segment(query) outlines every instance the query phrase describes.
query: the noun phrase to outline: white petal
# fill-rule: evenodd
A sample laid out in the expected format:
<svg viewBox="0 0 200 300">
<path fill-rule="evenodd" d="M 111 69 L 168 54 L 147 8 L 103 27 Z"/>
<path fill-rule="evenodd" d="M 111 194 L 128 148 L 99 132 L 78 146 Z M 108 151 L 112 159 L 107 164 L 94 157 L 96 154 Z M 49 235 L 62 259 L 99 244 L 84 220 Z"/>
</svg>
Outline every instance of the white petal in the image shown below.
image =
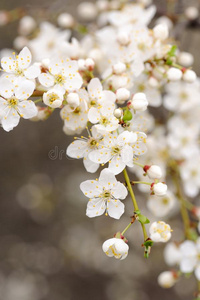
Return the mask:
<svg viewBox="0 0 200 300">
<path fill-rule="evenodd" d="M 69 157 L 76 158 L 83 158 L 87 149 L 87 142 L 79 140 L 77 140 L 73 142 L 68 146 L 67 150 L 67 154 Z"/>
<path fill-rule="evenodd" d="M 18 111 L 21 117 L 25 118 L 23 119 L 28 119 L 32 118 L 38 114 L 38 110 L 33 101 L 30 100 L 27 100 L 19 102 L 18 107 Z"/>
<path fill-rule="evenodd" d="M 116 94 L 111 91 L 108 91 L 106 90 L 102 92 L 102 101 L 106 102 L 110 102 L 114 103 L 116 100 Z"/>
<path fill-rule="evenodd" d="M 98 78 L 94 78 L 89 82 L 88 87 L 88 91 L 90 98 L 95 99 L 100 97 L 98 96 L 101 96 L 102 89 L 102 85 L 99 79 Z"/>
<path fill-rule="evenodd" d="M 51 74 L 47 73 L 41 73 L 38 77 L 38 79 L 41 84 L 46 87 L 50 87 L 54 85 L 54 78 Z"/>
<path fill-rule="evenodd" d="M 115 244 L 116 238 L 112 238 L 107 240 L 103 243 L 102 248 L 105 253 L 106 252 L 108 251 L 111 246 Z"/>
<path fill-rule="evenodd" d="M 21 69 L 25 69 L 29 67 L 30 63 L 31 63 L 32 57 L 30 50 L 26 47 L 24 47 L 19 54 L 17 59 L 19 68 Z"/>
<path fill-rule="evenodd" d="M 120 157 L 116 155 L 117 156 L 115 156 L 112 158 L 110 163 L 109 164 L 109 170 L 110 170 L 116 175 L 122 172 L 126 165 L 125 164 Z"/>
<path fill-rule="evenodd" d="M 104 185 L 105 189 L 112 188 L 114 187 L 112 186 L 117 184 L 117 181 L 115 175 L 107 168 L 106 168 L 102 170 L 99 178 L 99 182 L 103 187 Z"/>
<path fill-rule="evenodd" d="M 101 199 L 96 199 L 98 200 L 93 200 L 88 202 L 87 208 L 86 215 L 91 218 L 94 217 L 96 217 L 102 215 L 105 211 L 106 208 L 105 201 L 104 201 Z"/>
<path fill-rule="evenodd" d="M 23 100 L 27 99 L 32 95 L 35 88 L 35 86 L 34 82 L 27 80 L 23 80 L 25 81 L 22 81 L 18 88 L 15 89 L 15 95 L 17 99 Z"/>
<path fill-rule="evenodd" d="M 117 182 L 117 183 L 112 189 L 112 195 L 117 199 L 124 199 L 126 198 L 128 193 L 127 188 L 124 186 L 125 185 L 119 182 Z"/>
<path fill-rule="evenodd" d="M 180 264 L 180 268 L 181 272 L 185 273 L 189 273 L 193 272 L 194 268 L 196 264 L 196 258 L 185 258 L 181 260 Z"/>
<path fill-rule="evenodd" d="M 97 163 L 102 164 L 100 163 L 105 163 L 109 161 L 111 157 L 111 153 L 110 153 L 109 149 L 98 149 L 100 150 L 95 150 L 89 153 L 89 159 L 94 162 Z"/>
<path fill-rule="evenodd" d="M 20 117 L 17 112 L 14 108 L 11 108 L 7 107 L 6 114 L 7 115 L 3 117 L 1 121 L 3 129 L 8 132 L 18 125 L 20 118 Z"/>
<path fill-rule="evenodd" d="M 92 162 L 87 155 L 86 157 L 84 157 L 83 163 L 87 171 L 87 172 L 91 173 L 95 173 L 98 169 L 99 168 L 99 164 L 97 163 Z"/>
<path fill-rule="evenodd" d="M 28 69 L 24 71 L 24 76 L 25 74 L 26 78 L 30 79 L 34 79 L 38 77 L 41 72 L 40 67 L 37 65 L 32 65 L 32 66 L 28 68 Z"/>
<path fill-rule="evenodd" d="M 16 62 L 13 58 L 9 57 L 4 57 L 3 59 L 2 57 L 1 64 L 2 68 L 8 73 L 13 73 L 15 71 L 16 67 Z"/>
<path fill-rule="evenodd" d="M 6 78 L 2 78 L 0 81 L 0 95 L 4 97 L 5 98 L 10 98 L 13 94 L 14 89 L 14 85 L 7 79 Z"/>
<path fill-rule="evenodd" d="M 124 205 L 121 201 L 117 200 L 110 200 L 110 202 L 108 202 L 107 207 L 109 216 L 115 219 L 119 219 L 124 212 L 125 205 L 124 207 Z"/>
<path fill-rule="evenodd" d="M 99 196 L 102 192 L 102 188 L 101 187 L 98 183 L 98 181 L 94 180 L 88 180 L 86 181 L 85 181 L 80 184 L 80 188 L 82 192 L 83 192 L 86 197 L 91 198 Z"/>
<path fill-rule="evenodd" d="M 121 158 L 122 160 L 125 164 L 128 163 L 128 162 L 133 160 L 133 151 L 132 147 L 131 147 L 127 145 L 127 146 L 124 147 L 121 151 Z"/>
</svg>

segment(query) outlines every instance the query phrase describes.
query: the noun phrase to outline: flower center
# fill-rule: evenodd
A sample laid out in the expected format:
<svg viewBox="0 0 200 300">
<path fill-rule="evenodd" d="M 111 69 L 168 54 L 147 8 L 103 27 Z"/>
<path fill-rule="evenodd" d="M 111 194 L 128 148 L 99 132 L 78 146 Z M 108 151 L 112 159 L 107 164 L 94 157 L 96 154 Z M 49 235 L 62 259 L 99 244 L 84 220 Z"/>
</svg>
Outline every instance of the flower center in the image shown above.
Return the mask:
<svg viewBox="0 0 200 300">
<path fill-rule="evenodd" d="M 58 84 L 63 85 L 65 82 L 65 77 L 59 74 L 60 75 L 55 75 L 55 84 Z"/>
<path fill-rule="evenodd" d="M 81 110 L 81 109 L 82 108 L 78 107 L 72 112 L 75 114 L 80 114 Z"/>
<path fill-rule="evenodd" d="M 167 198 L 163 198 L 162 201 L 163 204 L 166 205 L 169 203 L 169 199 Z"/>
<path fill-rule="evenodd" d="M 109 120 L 105 117 L 103 117 L 100 122 L 102 125 L 107 126 L 105 125 L 109 124 Z"/>
<path fill-rule="evenodd" d="M 10 98 L 12 99 L 8 99 L 8 102 L 10 106 L 14 107 L 18 104 L 18 100 L 15 98 Z"/>
<path fill-rule="evenodd" d="M 179 96 L 180 96 L 181 100 L 185 101 L 186 100 L 188 99 L 188 94 L 185 92 L 181 92 Z"/>
<path fill-rule="evenodd" d="M 114 155 L 119 154 L 121 150 L 118 146 L 114 146 L 113 148 L 112 146 L 112 155 Z"/>
<path fill-rule="evenodd" d="M 111 192 L 109 190 L 105 190 L 102 194 L 101 197 L 104 198 L 110 198 L 111 196 Z"/>
<path fill-rule="evenodd" d="M 50 93 L 49 100 L 50 105 L 51 104 L 58 99 L 58 95 L 54 93 L 52 93 L 51 95 Z"/>
<path fill-rule="evenodd" d="M 97 146 L 98 142 L 94 139 L 89 139 L 88 143 L 89 141 L 89 147 L 91 148 L 95 148 Z"/>
</svg>

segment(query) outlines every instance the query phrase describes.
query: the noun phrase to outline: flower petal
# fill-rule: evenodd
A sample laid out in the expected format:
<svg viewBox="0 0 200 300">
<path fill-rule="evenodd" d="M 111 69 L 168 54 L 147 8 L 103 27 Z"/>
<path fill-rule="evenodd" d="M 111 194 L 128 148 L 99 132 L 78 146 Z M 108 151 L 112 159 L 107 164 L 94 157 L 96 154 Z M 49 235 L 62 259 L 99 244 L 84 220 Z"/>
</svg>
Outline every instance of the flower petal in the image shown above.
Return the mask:
<svg viewBox="0 0 200 300">
<path fill-rule="evenodd" d="M 119 219 L 124 212 L 125 208 L 124 204 L 121 201 L 117 200 L 110 200 L 110 202 L 108 202 L 107 207 L 108 212 L 109 216 L 115 219 Z"/>
<path fill-rule="evenodd" d="M 29 67 L 30 63 L 31 63 L 32 57 L 30 50 L 26 47 L 24 47 L 20 52 L 17 58 L 19 68 L 21 69 L 25 69 Z"/>
</svg>

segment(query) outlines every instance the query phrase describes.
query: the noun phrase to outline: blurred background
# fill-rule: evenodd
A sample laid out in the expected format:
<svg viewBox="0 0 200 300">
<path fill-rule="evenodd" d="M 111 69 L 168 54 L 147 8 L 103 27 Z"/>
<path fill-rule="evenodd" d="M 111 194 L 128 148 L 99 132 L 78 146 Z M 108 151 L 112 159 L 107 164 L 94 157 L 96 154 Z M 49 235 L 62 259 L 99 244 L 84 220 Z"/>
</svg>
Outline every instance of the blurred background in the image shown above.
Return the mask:
<svg viewBox="0 0 200 300">
<path fill-rule="evenodd" d="M 122 261 L 107 258 L 102 251 L 101 246 L 105 239 L 112 237 L 114 233 L 124 228 L 130 222 L 129 213 L 125 213 L 119 222 L 105 216 L 93 219 L 88 219 L 85 214 L 87 200 L 79 190 L 79 185 L 82 181 L 99 176 L 87 174 L 82 165 L 82 161 L 71 160 L 65 156 L 66 147 L 73 140 L 62 132 L 63 123 L 57 110 L 46 122 L 33 122 L 21 120 L 19 126 L 9 133 L 0 130 L 0 237 L 0 300 L 122 300 L 161 300 L 176 299 L 189 300 L 193 299 L 192 294 L 196 288 L 196 284 L 193 278 L 179 281 L 174 288 L 169 290 L 164 290 L 157 285 L 157 274 L 167 269 L 163 257 L 163 246 L 159 245 L 154 247 L 149 260 L 143 259 L 142 235 L 137 225 L 126 233 L 129 240 L 130 251 L 126 260 Z M 75 9 L 78 3 L 83 1 L 73 0 L 44 1 L 38 0 L 0 0 L 0 9 L 13 9 L 17 7 L 23 7 L 34 15 L 38 14 L 42 18 L 43 14 L 66 11 L 75 14 Z M 180 40 L 180 49 L 190 52 L 195 56 L 195 70 L 199 75 L 200 71 L 199 49 L 200 45 L 200 28 L 188 27 L 183 31 L 180 26 L 176 32 Z M 12 48 L 12 42 L 17 34 L 17 21 L 5 27 L 0 27 L 0 49 L 7 48 Z M 181 234 L 181 221 L 176 216 L 172 217 L 169 224 L 178 229 L 174 232 L 173 239 L 178 239 Z M 197 4 L 197 1 L 177 1 L 177 12 L 181 13 L 184 7 L 188 2 Z M 154 1 L 159 11 L 166 12 L 166 1 Z M 138 199 L 145 213 L 145 199 L 139 194 Z M 132 210 L 130 198 L 126 198 L 126 212 Z M 146 215 L 151 219 L 155 219 L 147 210 Z"/>
</svg>

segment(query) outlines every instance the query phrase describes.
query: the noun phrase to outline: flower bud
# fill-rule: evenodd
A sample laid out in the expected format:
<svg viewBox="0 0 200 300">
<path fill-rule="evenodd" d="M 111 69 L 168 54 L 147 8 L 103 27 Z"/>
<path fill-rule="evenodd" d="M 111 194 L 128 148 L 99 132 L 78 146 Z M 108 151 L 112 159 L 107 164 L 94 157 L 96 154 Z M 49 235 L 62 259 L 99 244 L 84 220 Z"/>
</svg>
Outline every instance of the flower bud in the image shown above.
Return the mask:
<svg viewBox="0 0 200 300">
<path fill-rule="evenodd" d="M 109 2 L 106 0 L 98 0 L 96 3 L 96 5 L 99 11 L 106 11 L 109 7 Z"/>
<path fill-rule="evenodd" d="M 172 232 L 170 225 L 169 225 L 162 221 L 157 221 L 159 222 L 153 222 L 149 230 L 150 234 L 150 238 L 155 242 L 167 242 L 171 237 L 171 230 Z"/>
<path fill-rule="evenodd" d="M 19 26 L 18 30 L 21 35 L 27 35 L 31 33 L 36 27 L 36 23 L 34 19 L 30 16 L 25 16 L 20 20 L 19 25 Z"/>
<path fill-rule="evenodd" d="M 181 52 L 178 56 L 178 63 L 185 67 L 191 67 L 189 66 L 193 65 L 194 61 L 194 59 L 193 55 L 187 52 Z"/>
<path fill-rule="evenodd" d="M 117 36 L 117 40 L 121 45 L 126 46 L 130 43 L 130 38 L 128 33 L 124 31 L 120 31 L 122 32 L 119 32 Z"/>
<path fill-rule="evenodd" d="M 80 59 L 76 62 L 78 62 L 78 67 L 80 71 L 85 71 L 86 70 L 85 61 L 84 59 Z"/>
<path fill-rule="evenodd" d="M 116 91 L 116 95 L 117 101 L 118 103 L 122 104 L 127 100 L 130 98 L 130 91 L 128 89 L 124 88 L 120 88 Z"/>
<path fill-rule="evenodd" d="M 143 93 L 136 93 L 133 97 L 131 101 L 131 107 L 136 111 L 143 111 L 147 109 L 148 103 L 147 98 L 146 100 L 146 95 Z"/>
<path fill-rule="evenodd" d="M 162 176 L 162 172 L 160 167 L 156 165 L 148 166 L 147 164 L 145 167 L 144 165 L 144 170 L 147 174 L 150 179 L 160 179 Z"/>
<path fill-rule="evenodd" d="M 164 196 L 166 194 L 167 190 L 167 185 L 163 183 L 160 182 L 158 183 L 153 184 L 152 189 L 152 190 L 156 196 Z"/>
<path fill-rule="evenodd" d="M 70 93 L 67 95 L 67 99 L 66 99 L 69 105 L 75 107 L 79 106 L 80 104 L 80 99 L 78 94 L 76 93 Z"/>
<path fill-rule="evenodd" d="M 16 49 L 18 50 L 22 50 L 28 43 L 28 39 L 26 37 L 22 36 L 17 36 L 14 40 L 13 44 Z"/>
<path fill-rule="evenodd" d="M 120 119 L 123 115 L 123 111 L 119 108 L 117 109 L 115 109 L 114 112 L 114 116 L 118 119 Z"/>
<path fill-rule="evenodd" d="M 71 28 L 73 27 L 75 22 L 74 23 L 74 18 L 72 17 L 73 16 L 67 13 L 63 13 L 59 15 L 57 21 L 59 26 L 63 28 Z"/>
<path fill-rule="evenodd" d="M 170 30 L 173 28 L 173 22 L 169 18 L 165 16 L 163 16 L 159 17 L 156 21 L 157 26 L 159 24 L 161 24 L 165 25 L 169 28 L 167 29 Z"/>
<path fill-rule="evenodd" d="M 7 11 L 1 10 L 0 11 L 0 26 L 6 26 L 4 25 L 8 24 L 9 20 L 9 15 Z"/>
<path fill-rule="evenodd" d="M 121 73 L 125 72 L 126 68 L 126 65 L 124 63 L 120 62 L 119 62 L 114 65 L 113 66 L 113 73 L 117 74 L 118 75 L 123 74 Z"/>
<path fill-rule="evenodd" d="M 79 4 L 77 8 L 77 11 L 80 17 L 82 17 L 84 20 L 91 21 L 95 19 L 97 15 L 97 8 L 94 3 L 88 2 L 83 2 Z"/>
<path fill-rule="evenodd" d="M 156 78 L 151 76 L 148 81 L 149 86 L 154 87 L 152 88 L 157 88 L 159 84 L 157 79 Z"/>
<path fill-rule="evenodd" d="M 193 21 L 197 19 L 199 15 L 199 12 L 197 8 L 195 7 L 191 7 L 193 6 L 186 8 L 185 13 L 186 18 L 190 21 Z"/>
<path fill-rule="evenodd" d="M 192 70 L 186 70 L 183 74 L 183 80 L 189 83 L 194 83 L 192 82 L 196 81 L 197 78 L 196 73 Z"/>
<path fill-rule="evenodd" d="M 166 272 L 162 272 L 158 277 L 158 284 L 163 288 L 171 288 L 176 282 L 177 277 L 175 276 L 174 272 L 168 271 L 164 271 Z"/>
<path fill-rule="evenodd" d="M 160 24 L 156 25 L 153 29 L 153 33 L 155 38 L 160 40 L 163 41 L 167 39 L 169 35 L 169 31 L 167 25 L 163 24 Z"/>
<path fill-rule="evenodd" d="M 167 71 L 167 76 L 170 81 L 177 81 L 181 79 L 182 77 L 182 71 L 176 68 L 173 67 L 171 68 Z"/>
<path fill-rule="evenodd" d="M 117 259 L 118 259 L 122 260 L 126 258 L 128 254 L 129 247 L 122 239 L 116 238 L 112 238 L 105 241 L 102 246 L 103 251 L 105 252 L 108 257 L 113 257 L 113 256 Z"/>
<path fill-rule="evenodd" d="M 88 70 L 91 71 L 94 69 L 95 63 L 93 59 L 89 58 L 88 57 L 85 61 L 85 65 Z"/>
<path fill-rule="evenodd" d="M 47 105 L 53 108 L 57 108 L 61 106 L 62 104 L 63 98 L 63 94 L 58 90 L 52 89 L 47 92 L 43 94 L 43 102 Z"/>
</svg>

